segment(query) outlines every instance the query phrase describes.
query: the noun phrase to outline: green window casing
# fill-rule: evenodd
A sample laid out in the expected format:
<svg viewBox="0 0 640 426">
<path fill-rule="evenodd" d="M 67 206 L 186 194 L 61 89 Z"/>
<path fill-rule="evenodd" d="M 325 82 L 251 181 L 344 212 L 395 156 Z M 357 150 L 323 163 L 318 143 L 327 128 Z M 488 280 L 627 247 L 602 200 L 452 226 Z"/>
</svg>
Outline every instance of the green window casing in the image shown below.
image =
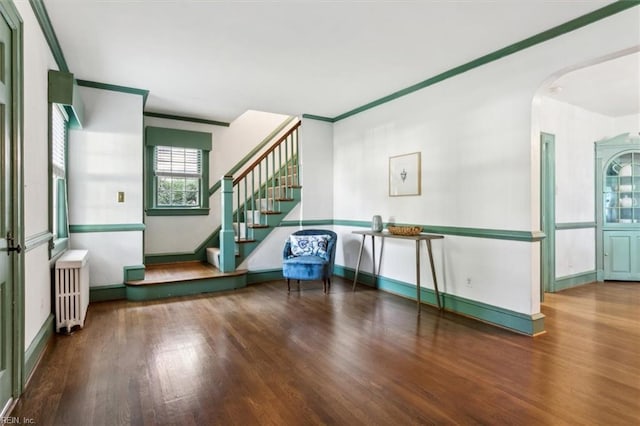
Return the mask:
<svg viewBox="0 0 640 426">
<path fill-rule="evenodd" d="M 212 147 L 212 138 L 210 133 L 155 127 L 148 126 L 145 131 L 146 214 L 154 216 L 194 215 L 207 215 L 209 211 L 209 195 L 208 191 L 209 175 L 209 153 Z"/>
</svg>

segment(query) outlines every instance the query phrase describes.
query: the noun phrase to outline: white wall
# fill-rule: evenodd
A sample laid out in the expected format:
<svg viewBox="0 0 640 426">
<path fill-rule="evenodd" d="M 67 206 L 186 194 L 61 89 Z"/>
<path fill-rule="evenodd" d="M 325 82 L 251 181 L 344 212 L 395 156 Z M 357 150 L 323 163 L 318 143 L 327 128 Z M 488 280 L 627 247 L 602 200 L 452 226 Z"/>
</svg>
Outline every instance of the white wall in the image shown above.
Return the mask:
<svg viewBox="0 0 640 426">
<path fill-rule="evenodd" d="M 142 118 L 143 98 L 138 95 L 100 89 L 81 87 L 80 91 L 85 107 L 85 121 L 81 130 L 71 130 L 69 136 L 68 163 L 69 225 L 88 225 L 143 224 L 143 122 Z M 143 231 L 127 232 L 110 232 L 76 233 L 70 235 L 71 248 L 89 250 L 91 269 L 90 283 L 92 287 L 123 283 L 123 266 L 143 264 Z M 117 194 L 120 190 L 125 193 L 125 203 L 117 203 Z"/>
<path fill-rule="evenodd" d="M 54 59 L 28 2 L 24 1 L 15 3 L 24 23 L 24 156 L 24 210 L 25 242 L 38 235 L 49 231 L 49 218 L 48 193 L 49 187 L 48 164 L 48 128 L 47 73 L 49 69 L 57 69 Z M 51 313 L 51 279 L 47 244 L 42 244 L 24 253 L 25 265 L 25 349 L 29 347 L 36 335 Z"/>
<path fill-rule="evenodd" d="M 637 24 L 637 11 L 628 11 L 454 77 L 409 95 L 337 122 L 334 127 L 334 219 L 369 220 L 373 214 L 409 223 L 536 232 L 539 227 L 539 128 L 532 133 L 532 100 L 541 83 L 560 70 L 638 45 L 637 34 L 626 29 Z M 444 240 L 444 267 L 440 272 L 448 292 L 526 314 L 539 313 L 539 243 L 446 236 Z M 395 198 L 387 195 L 388 157 L 417 151 L 422 153 L 422 196 Z M 389 278 L 415 283 L 402 260 L 413 255 L 398 247 L 395 254 L 389 249 L 385 255 L 398 260 L 383 268 L 383 275 Z M 344 255 L 345 267 L 355 267 L 354 253 Z M 351 235 L 340 232 L 343 240 L 352 239 Z M 466 284 L 467 277 L 472 277 L 471 289 Z"/>
<path fill-rule="evenodd" d="M 212 133 L 213 145 L 210 155 L 209 188 L 217 182 L 236 164 L 266 137 L 289 117 L 285 115 L 255 111 L 248 111 L 230 123 L 229 127 L 217 126 L 173 120 L 145 117 L 145 126 L 154 126 L 206 132 Z M 210 212 L 209 216 L 146 216 L 145 247 L 145 254 L 164 254 L 191 253 L 207 238 L 220 223 L 220 192 L 218 191 L 209 200 Z M 165 231 L 172 228 L 171 234 Z"/>
</svg>

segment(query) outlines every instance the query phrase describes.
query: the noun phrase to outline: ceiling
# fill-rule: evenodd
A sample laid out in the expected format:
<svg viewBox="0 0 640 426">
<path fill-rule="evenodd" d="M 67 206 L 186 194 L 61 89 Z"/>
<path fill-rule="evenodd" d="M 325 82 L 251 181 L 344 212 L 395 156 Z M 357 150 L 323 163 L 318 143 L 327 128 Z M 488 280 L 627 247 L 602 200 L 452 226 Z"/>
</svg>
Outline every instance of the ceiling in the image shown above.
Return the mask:
<svg viewBox="0 0 640 426">
<path fill-rule="evenodd" d="M 567 73 L 553 82 L 548 89 L 548 96 L 567 103 L 579 106 L 590 111 L 613 117 L 617 117 L 640 113 L 640 52 L 635 52 L 627 55 L 615 58 Z"/>
<path fill-rule="evenodd" d="M 198 0 L 43 0 L 71 73 L 78 79 L 149 90 L 145 111 L 230 122 L 248 109 L 287 114 L 305 113 L 328 117 L 334 117 L 484 55 L 605 6 L 613 1 L 523 1 L 503 0 L 481 1 L 278 1 L 254 1 L 232 2 Z"/>
</svg>

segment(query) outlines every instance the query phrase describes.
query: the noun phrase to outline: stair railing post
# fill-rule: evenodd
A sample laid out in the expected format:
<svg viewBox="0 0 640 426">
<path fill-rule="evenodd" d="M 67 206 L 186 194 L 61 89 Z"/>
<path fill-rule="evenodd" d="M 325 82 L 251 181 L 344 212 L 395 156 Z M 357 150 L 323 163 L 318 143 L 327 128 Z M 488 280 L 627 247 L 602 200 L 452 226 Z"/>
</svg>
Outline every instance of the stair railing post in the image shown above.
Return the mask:
<svg viewBox="0 0 640 426">
<path fill-rule="evenodd" d="M 220 243 L 220 268 L 222 272 L 233 272 L 235 269 L 235 239 L 233 227 L 233 176 L 223 176 L 221 183 L 222 194 L 221 199 L 221 209 L 222 213 L 221 220 Z"/>
</svg>

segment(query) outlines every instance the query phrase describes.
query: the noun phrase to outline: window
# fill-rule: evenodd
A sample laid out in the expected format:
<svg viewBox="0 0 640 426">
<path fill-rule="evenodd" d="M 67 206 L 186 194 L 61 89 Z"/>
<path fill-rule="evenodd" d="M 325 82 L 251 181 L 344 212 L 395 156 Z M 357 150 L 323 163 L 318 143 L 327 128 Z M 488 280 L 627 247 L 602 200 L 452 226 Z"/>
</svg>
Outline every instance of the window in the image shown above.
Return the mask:
<svg viewBox="0 0 640 426">
<path fill-rule="evenodd" d="M 66 178 L 66 150 L 69 120 L 67 115 L 60 105 L 56 104 L 51 104 L 51 176 L 51 230 L 53 237 L 52 256 L 65 249 L 68 236 L 67 215 Z"/>
<path fill-rule="evenodd" d="M 210 133 L 155 127 L 146 127 L 145 132 L 145 139 L 146 151 L 145 157 L 146 181 L 146 213 L 153 216 L 192 215 L 207 215 L 209 211 L 209 196 L 208 179 L 209 154 L 212 145 Z"/>
<path fill-rule="evenodd" d="M 155 146 L 154 171 L 156 183 L 156 207 L 200 207 L 200 197 L 202 182 L 202 151 L 197 149 L 162 146 Z"/>
</svg>

